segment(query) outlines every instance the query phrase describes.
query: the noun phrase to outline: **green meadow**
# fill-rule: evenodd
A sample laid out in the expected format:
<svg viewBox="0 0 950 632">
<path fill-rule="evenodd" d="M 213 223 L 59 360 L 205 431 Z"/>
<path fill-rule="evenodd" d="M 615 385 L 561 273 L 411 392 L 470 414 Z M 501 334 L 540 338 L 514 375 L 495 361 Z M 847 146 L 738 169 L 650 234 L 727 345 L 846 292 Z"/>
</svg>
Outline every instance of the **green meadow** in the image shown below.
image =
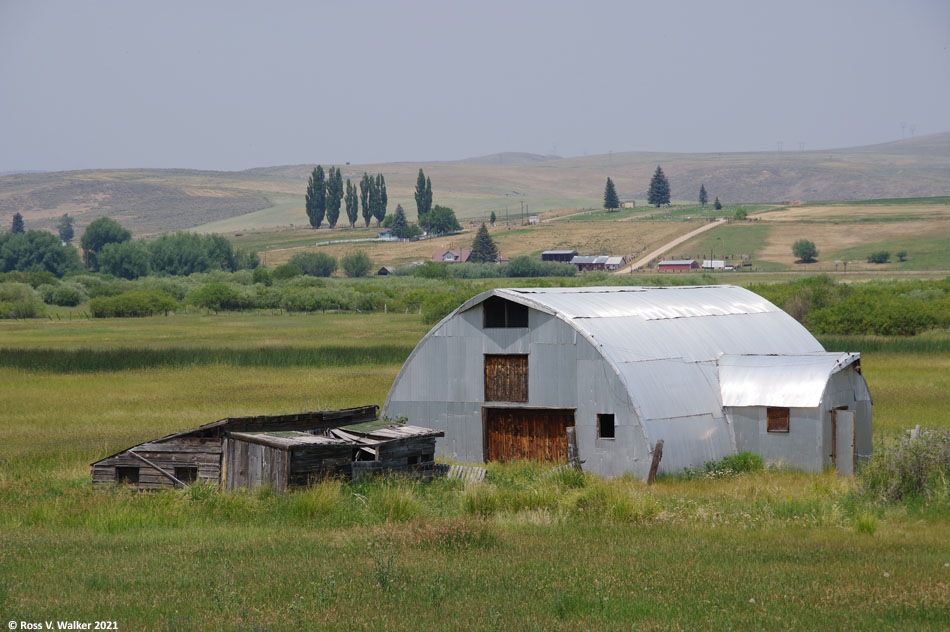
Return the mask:
<svg viewBox="0 0 950 632">
<path fill-rule="evenodd" d="M 653 487 L 628 478 L 612 480 L 531 464 L 491 465 L 487 484 L 467 487 L 456 481 L 411 482 L 389 478 L 352 485 L 333 480 L 280 496 L 266 489 L 227 495 L 207 486 L 157 493 L 91 489 L 88 464 L 138 442 L 228 416 L 281 413 L 381 403 L 404 359 L 427 330 L 418 314 L 338 313 L 295 315 L 255 312 L 209 315 L 192 312 L 149 319 L 0 321 L 0 617 L 4 621 L 115 620 L 121 630 L 412 630 L 439 627 L 472 630 L 906 629 L 943 630 L 950 626 L 950 497 L 945 493 L 894 504 L 858 493 L 856 481 L 835 476 L 768 469 L 734 475 L 663 478 Z M 875 449 L 894 444 L 913 424 L 950 429 L 950 353 L 945 336 L 928 334 L 906 339 L 835 337 L 822 340 L 829 349 L 858 350 L 874 401 Z"/>
</svg>

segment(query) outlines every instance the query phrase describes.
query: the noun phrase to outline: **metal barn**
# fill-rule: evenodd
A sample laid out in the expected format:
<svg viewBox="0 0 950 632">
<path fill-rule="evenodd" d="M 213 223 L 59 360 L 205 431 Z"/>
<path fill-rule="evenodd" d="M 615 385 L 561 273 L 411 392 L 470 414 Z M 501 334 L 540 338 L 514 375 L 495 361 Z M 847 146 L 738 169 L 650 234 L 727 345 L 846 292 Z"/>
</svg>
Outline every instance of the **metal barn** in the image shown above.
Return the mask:
<svg viewBox="0 0 950 632">
<path fill-rule="evenodd" d="M 721 285 L 665 288 L 618 287 L 495 289 L 474 297 L 437 324 L 418 344 L 397 376 L 382 414 L 445 431 L 436 453 L 463 461 L 509 460 L 523 458 L 564 462 L 567 455 L 567 427 L 575 427 L 578 453 L 586 469 L 609 477 L 629 473 L 646 478 L 658 439 L 664 441 L 659 472 L 674 473 L 745 450 L 761 454 L 767 462 L 816 472 L 834 464 L 840 473 L 853 473 L 855 460 L 871 456 L 871 402 L 856 353 L 828 353 L 800 323 L 763 298 L 741 287 Z"/>
</svg>

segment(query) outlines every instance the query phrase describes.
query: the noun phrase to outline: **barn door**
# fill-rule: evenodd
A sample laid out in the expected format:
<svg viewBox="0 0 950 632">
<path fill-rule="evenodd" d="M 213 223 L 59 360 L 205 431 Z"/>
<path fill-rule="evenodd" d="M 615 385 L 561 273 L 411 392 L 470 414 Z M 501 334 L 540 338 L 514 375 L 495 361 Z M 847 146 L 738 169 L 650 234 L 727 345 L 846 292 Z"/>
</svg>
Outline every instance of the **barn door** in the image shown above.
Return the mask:
<svg viewBox="0 0 950 632">
<path fill-rule="evenodd" d="M 855 475 L 855 411 L 843 410 L 835 410 L 833 427 L 834 435 L 834 456 L 836 470 L 839 475 L 850 476 Z"/>
<path fill-rule="evenodd" d="M 523 354 L 513 355 L 494 355 L 488 354 L 484 356 L 485 362 L 485 401 L 495 401 L 528 402 L 528 356 Z"/>
<path fill-rule="evenodd" d="M 567 428 L 574 425 L 574 411 L 570 409 L 554 409 L 484 408 L 483 413 L 485 432 L 485 461 L 508 461 L 521 459 L 564 463 L 567 459 Z"/>
</svg>

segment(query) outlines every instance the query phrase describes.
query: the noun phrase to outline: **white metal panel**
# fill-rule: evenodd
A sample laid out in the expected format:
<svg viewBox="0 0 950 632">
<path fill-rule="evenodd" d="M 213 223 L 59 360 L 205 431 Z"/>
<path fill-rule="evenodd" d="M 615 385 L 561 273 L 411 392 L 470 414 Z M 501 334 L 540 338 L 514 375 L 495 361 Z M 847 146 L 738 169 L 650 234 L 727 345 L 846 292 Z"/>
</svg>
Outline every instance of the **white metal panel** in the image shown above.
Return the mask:
<svg viewBox="0 0 950 632">
<path fill-rule="evenodd" d="M 669 419 L 696 415 L 709 414 L 722 408 L 719 398 L 719 390 L 714 366 L 693 363 L 689 364 L 676 360 L 659 360 L 618 364 L 620 372 L 630 392 L 634 394 L 634 402 L 644 419 Z"/>
<path fill-rule="evenodd" d="M 855 415 L 853 411 L 839 410 L 835 412 L 836 444 L 836 470 L 839 475 L 848 476 L 854 475 L 855 448 Z"/>
<path fill-rule="evenodd" d="M 724 355 L 719 360 L 719 379 L 723 406 L 754 406 L 817 407 L 832 374 L 857 360 L 859 354 L 845 353 L 817 353 L 806 355 Z"/>
</svg>

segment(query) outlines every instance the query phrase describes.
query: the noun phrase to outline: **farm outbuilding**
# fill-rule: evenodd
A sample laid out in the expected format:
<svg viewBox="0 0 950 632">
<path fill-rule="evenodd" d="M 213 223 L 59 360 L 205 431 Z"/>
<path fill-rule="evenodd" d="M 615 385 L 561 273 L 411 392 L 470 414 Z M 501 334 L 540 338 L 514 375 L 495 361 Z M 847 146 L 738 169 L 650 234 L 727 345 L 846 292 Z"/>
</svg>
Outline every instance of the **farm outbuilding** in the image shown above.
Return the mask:
<svg viewBox="0 0 950 632">
<path fill-rule="evenodd" d="M 659 262 L 657 265 L 657 269 L 662 272 L 689 271 L 699 269 L 700 265 L 698 261 L 694 260 L 665 260 Z"/>
<path fill-rule="evenodd" d="M 576 250 L 549 250 L 541 252 L 541 261 L 549 261 L 570 263 L 573 257 L 577 256 L 578 254 Z"/>
<path fill-rule="evenodd" d="M 93 485 L 120 483 L 141 489 L 171 488 L 197 482 L 213 483 L 228 491 L 269 485 L 279 492 L 309 484 L 314 480 L 331 476 L 355 479 L 364 473 L 386 471 L 430 474 L 434 466 L 435 440 L 443 433 L 429 429 L 396 424 L 368 432 L 345 427 L 376 420 L 378 406 L 365 406 L 351 409 L 282 415 L 228 418 L 131 447 L 91 464 Z"/>
<path fill-rule="evenodd" d="M 664 440 L 659 472 L 674 473 L 743 451 L 757 452 L 769 462 L 816 472 L 833 464 L 844 474 L 853 471 L 855 459 L 871 455 L 871 402 L 856 353 L 828 353 L 802 325 L 763 298 L 738 286 L 656 288 L 618 287 L 495 289 L 474 297 L 440 322 L 420 341 L 398 374 L 382 412 L 445 432 L 436 453 L 462 461 L 529 459 L 564 461 L 567 456 L 567 428 L 574 426 L 578 455 L 587 470 L 611 477 L 629 472 L 646 479 L 658 440 Z"/>
</svg>

